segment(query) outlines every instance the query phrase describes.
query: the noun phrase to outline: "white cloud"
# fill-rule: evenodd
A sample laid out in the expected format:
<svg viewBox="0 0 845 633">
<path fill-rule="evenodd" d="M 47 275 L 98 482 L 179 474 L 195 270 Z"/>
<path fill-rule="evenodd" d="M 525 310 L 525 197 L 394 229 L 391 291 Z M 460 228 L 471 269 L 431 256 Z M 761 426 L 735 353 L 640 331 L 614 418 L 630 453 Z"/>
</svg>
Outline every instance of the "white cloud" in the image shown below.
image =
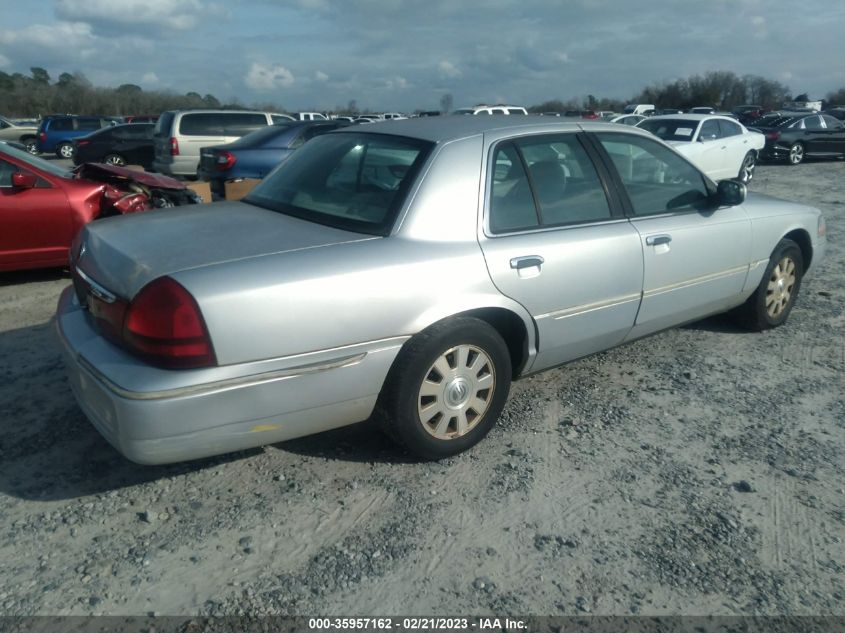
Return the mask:
<svg viewBox="0 0 845 633">
<path fill-rule="evenodd" d="M 268 92 L 282 88 L 287 88 L 293 85 L 295 81 L 293 74 L 286 68 L 278 64 L 264 64 L 257 62 L 253 62 L 245 79 L 245 83 L 248 87 L 258 91 L 264 91 Z"/>
<path fill-rule="evenodd" d="M 0 68 L 9 66 L 11 62 L 10 62 L 9 58 L 1 54 L 0 55 Z"/>
<path fill-rule="evenodd" d="M 554 54 L 554 58 L 560 62 L 565 63 L 569 63 L 570 61 L 569 55 L 565 52 L 555 52 Z"/>
<path fill-rule="evenodd" d="M 461 70 L 448 60 L 442 60 L 438 65 L 438 70 L 442 78 L 456 78 L 461 76 L 462 74 Z"/>
<path fill-rule="evenodd" d="M 399 76 L 395 76 L 385 82 L 385 88 L 390 91 L 397 90 L 403 90 L 408 88 L 409 84 L 407 80 L 403 77 Z"/>
<path fill-rule="evenodd" d="M 204 15 L 204 6 L 200 0 L 122 0 L 118 2 L 114 0 L 56 0 L 56 15 L 62 19 L 93 23 L 140 25 L 151 25 L 176 30 L 187 30 L 195 26 L 199 17 Z"/>
<path fill-rule="evenodd" d="M 59 22 L 51 25 L 39 24 L 33 24 L 18 30 L 0 31 L 0 44 L 8 45 L 25 44 L 48 48 L 72 49 L 77 50 L 92 46 L 96 40 L 92 33 L 90 25 L 79 22 Z"/>
<path fill-rule="evenodd" d="M 325 82 L 329 79 L 329 75 L 319 70 L 318 69 L 315 73 L 315 80 L 319 82 Z"/>
<path fill-rule="evenodd" d="M 149 71 L 144 74 L 141 79 L 142 83 L 147 84 L 155 84 L 159 82 L 159 78 L 155 72 Z"/>
</svg>

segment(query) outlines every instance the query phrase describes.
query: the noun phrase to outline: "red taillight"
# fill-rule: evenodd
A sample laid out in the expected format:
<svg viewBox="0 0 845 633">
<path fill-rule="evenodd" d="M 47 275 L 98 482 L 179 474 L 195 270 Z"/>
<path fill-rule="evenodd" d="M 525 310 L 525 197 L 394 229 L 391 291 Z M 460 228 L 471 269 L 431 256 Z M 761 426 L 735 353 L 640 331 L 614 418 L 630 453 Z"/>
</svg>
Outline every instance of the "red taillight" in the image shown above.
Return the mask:
<svg viewBox="0 0 845 633">
<path fill-rule="evenodd" d="M 226 171 L 232 168 L 235 164 L 237 159 L 235 155 L 228 151 L 223 150 L 216 152 L 216 158 L 215 163 L 218 171 Z"/>
<path fill-rule="evenodd" d="M 40 141 L 43 143 L 45 143 L 47 139 L 47 136 L 45 132 L 40 132 L 39 135 Z"/>
<path fill-rule="evenodd" d="M 772 140 L 774 141 L 779 139 L 781 135 L 780 132 L 774 131 L 776 132 L 771 132 L 765 135 L 767 139 Z"/>
<path fill-rule="evenodd" d="M 170 155 L 175 156 L 179 156 L 179 150 L 178 139 L 174 137 L 170 137 Z"/>
<path fill-rule="evenodd" d="M 77 140 L 76 143 L 77 146 L 83 146 L 89 144 L 90 144 L 91 141 L 87 140 Z"/>
<path fill-rule="evenodd" d="M 132 350 L 146 357 L 152 362 L 168 368 L 194 368 L 214 365 L 216 361 L 211 343 L 202 315 L 196 302 L 189 292 L 171 277 L 161 277 L 151 282 L 142 289 L 130 304 L 124 321 L 123 332 L 124 343 Z"/>
</svg>

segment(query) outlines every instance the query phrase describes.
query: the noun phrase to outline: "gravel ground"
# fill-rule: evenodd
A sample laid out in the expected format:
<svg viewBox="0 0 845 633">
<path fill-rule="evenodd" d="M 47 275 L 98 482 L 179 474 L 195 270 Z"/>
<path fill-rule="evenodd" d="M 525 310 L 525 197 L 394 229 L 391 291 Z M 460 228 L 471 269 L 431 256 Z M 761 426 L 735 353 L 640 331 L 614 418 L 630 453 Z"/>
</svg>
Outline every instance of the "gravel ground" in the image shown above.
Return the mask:
<svg viewBox="0 0 845 633">
<path fill-rule="evenodd" d="M 0 276 L 0 614 L 388 614 L 392 613 L 611 614 L 844 614 L 845 434 L 845 162 L 761 166 L 751 189 L 822 207 L 829 225 L 828 260 L 805 285 L 787 326 L 762 334 L 744 332 L 722 319 L 711 319 L 625 346 L 516 383 L 500 423 L 475 451 L 438 463 L 420 463 L 395 448 L 367 424 L 231 456 L 166 467 L 142 467 L 126 461 L 106 444 L 78 410 L 64 377 L 51 320 L 58 294 L 68 281 L 60 271 Z"/>
</svg>

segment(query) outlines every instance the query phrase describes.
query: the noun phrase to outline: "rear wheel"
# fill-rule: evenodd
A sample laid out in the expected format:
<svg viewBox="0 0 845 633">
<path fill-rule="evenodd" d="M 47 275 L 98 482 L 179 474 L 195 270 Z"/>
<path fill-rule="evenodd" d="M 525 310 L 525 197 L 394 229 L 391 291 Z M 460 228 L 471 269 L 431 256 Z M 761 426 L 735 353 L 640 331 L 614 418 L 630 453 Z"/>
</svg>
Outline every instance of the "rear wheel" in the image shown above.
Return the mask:
<svg viewBox="0 0 845 633">
<path fill-rule="evenodd" d="M 27 138 L 21 139 L 21 143 L 25 146 L 26 149 L 30 154 L 35 155 L 39 154 L 37 139 L 33 137 L 29 137 Z"/>
<path fill-rule="evenodd" d="M 792 144 L 790 148 L 788 158 L 788 162 L 792 165 L 796 165 L 800 164 L 803 160 L 805 156 L 805 150 L 803 144 L 799 142 L 795 142 L 797 143 Z"/>
<path fill-rule="evenodd" d="M 799 291 L 804 268 L 803 257 L 799 246 L 792 240 L 782 239 L 774 250 L 760 284 L 754 293 L 737 311 L 740 320 L 751 329 L 762 330 L 773 328 L 783 324 L 787 319 L 795 303 Z"/>
<path fill-rule="evenodd" d="M 506 401 L 511 381 L 511 364 L 507 346 L 497 331 L 484 321 L 467 317 L 457 317 L 436 324 L 412 338 L 402 349 L 390 372 L 380 395 L 375 414 L 383 429 L 392 437 L 420 457 L 436 460 L 462 452 L 479 442 L 493 427 Z"/>
<path fill-rule="evenodd" d="M 57 146 L 56 153 L 59 157 L 67 159 L 72 159 L 74 154 L 74 149 L 72 144 L 68 143 L 62 143 Z"/>
<path fill-rule="evenodd" d="M 743 160 L 739 171 L 738 178 L 740 181 L 747 185 L 753 179 L 753 175 L 756 167 L 756 153 L 750 150 L 745 156 Z"/>
<path fill-rule="evenodd" d="M 126 163 L 125 159 L 121 156 L 117 154 L 110 154 L 104 157 L 103 162 L 106 164 L 120 166 L 124 166 Z"/>
</svg>

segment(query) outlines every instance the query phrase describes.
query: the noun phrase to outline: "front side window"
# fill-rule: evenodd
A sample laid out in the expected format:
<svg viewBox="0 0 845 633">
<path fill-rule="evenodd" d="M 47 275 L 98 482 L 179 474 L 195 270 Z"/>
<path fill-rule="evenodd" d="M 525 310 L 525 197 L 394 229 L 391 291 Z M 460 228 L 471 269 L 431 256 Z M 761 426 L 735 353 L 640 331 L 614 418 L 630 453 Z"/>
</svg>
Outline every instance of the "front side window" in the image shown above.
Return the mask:
<svg viewBox="0 0 845 633">
<path fill-rule="evenodd" d="M 225 115 L 224 121 L 224 132 L 226 136 L 243 136 L 268 125 L 266 116 L 262 113 L 233 113 Z"/>
<path fill-rule="evenodd" d="M 710 207 L 710 194 L 703 176 L 699 171 L 675 152 L 655 141 L 637 136 L 612 133 L 598 133 L 597 137 L 608 154 L 620 177 L 633 207 L 634 215 L 643 216 Z"/>
<path fill-rule="evenodd" d="M 843 127 L 843 123 L 834 117 L 827 115 L 822 116 L 824 122 L 827 129 L 831 129 L 838 130 Z"/>
<path fill-rule="evenodd" d="M 284 169 L 277 168 L 252 191 L 244 201 L 266 208 L 307 220 L 348 230 L 379 235 L 388 234 L 408 191 L 433 144 L 419 140 L 378 134 L 346 133 L 319 136 L 295 152 L 283 163 Z"/>
</svg>

